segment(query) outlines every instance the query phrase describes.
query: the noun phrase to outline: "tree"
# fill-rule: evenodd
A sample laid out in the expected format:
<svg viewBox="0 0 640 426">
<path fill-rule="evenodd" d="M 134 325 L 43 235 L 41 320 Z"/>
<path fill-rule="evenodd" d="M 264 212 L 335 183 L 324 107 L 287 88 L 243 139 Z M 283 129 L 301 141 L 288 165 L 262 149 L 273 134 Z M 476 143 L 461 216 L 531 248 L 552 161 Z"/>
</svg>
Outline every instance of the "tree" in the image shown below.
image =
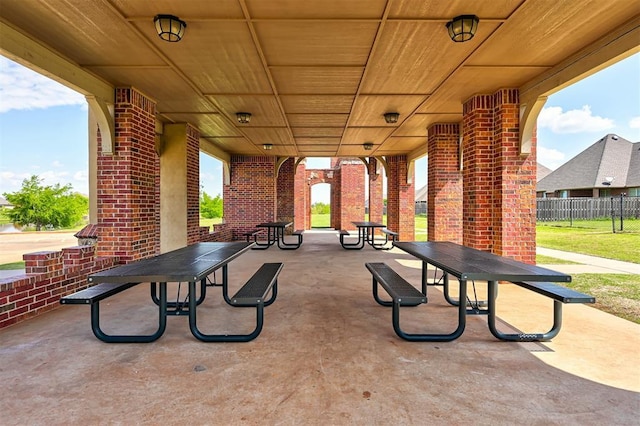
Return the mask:
<svg viewBox="0 0 640 426">
<path fill-rule="evenodd" d="M 330 205 L 322 202 L 315 202 L 311 207 L 311 213 L 314 214 L 329 214 L 330 212 Z"/>
<path fill-rule="evenodd" d="M 34 225 L 37 231 L 47 227 L 60 228 L 67 228 L 78 224 L 88 212 L 88 198 L 78 193 L 72 193 L 72 188 L 70 184 L 63 186 L 59 184 L 52 186 L 42 186 L 39 177 L 33 174 L 29 179 L 23 180 L 21 190 L 14 193 L 4 193 L 3 195 L 14 207 L 6 213 L 14 223 L 24 226 Z"/>
<path fill-rule="evenodd" d="M 212 198 L 205 192 L 203 192 L 200 201 L 200 215 L 204 218 L 208 219 L 217 218 L 223 217 L 223 200 L 219 194 L 216 197 Z"/>
</svg>

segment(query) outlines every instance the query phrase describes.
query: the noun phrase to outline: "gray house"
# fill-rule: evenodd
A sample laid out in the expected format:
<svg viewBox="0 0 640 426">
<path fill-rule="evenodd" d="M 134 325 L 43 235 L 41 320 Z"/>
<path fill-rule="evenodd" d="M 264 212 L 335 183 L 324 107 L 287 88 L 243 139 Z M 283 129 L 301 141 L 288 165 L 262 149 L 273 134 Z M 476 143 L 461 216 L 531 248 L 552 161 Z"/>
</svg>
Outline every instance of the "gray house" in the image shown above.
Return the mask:
<svg viewBox="0 0 640 426">
<path fill-rule="evenodd" d="M 624 193 L 629 196 L 640 196 L 640 142 L 631 142 L 614 134 L 608 134 L 545 177 L 537 182 L 537 197 L 552 197 L 603 197 L 614 196 Z"/>
</svg>

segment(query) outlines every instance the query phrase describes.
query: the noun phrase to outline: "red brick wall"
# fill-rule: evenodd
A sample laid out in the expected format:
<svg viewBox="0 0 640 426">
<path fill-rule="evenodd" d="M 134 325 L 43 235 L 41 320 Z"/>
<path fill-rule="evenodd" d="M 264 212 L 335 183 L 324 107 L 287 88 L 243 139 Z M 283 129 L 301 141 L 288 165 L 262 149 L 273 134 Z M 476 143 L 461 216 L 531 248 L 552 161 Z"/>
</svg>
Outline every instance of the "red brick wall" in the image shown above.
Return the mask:
<svg viewBox="0 0 640 426">
<path fill-rule="evenodd" d="M 190 125 L 186 125 L 187 159 L 187 207 L 187 244 L 189 245 L 200 241 L 200 214 L 199 209 L 200 187 L 200 178 L 199 173 L 200 167 L 199 144 L 200 134 L 198 130 Z"/>
<path fill-rule="evenodd" d="M 464 195 L 463 222 L 463 243 L 468 246 L 521 260 L 530 263 L 535 263 L 535 195 L 536 171 L 535 138 L 532 145 L 532 154 L 521 156 L 519 152 L 519 102 L 517 89 L 503 89 L 491 95 L 477 95 L 464 104 L 463 169 Z"/>
<path fill-rule="evenodd" d="M 157 253 L 159 249 L 159 206 L 158 193 L 159 159 L 155 150 L 155 119 L 156 107 L 154 103 L 132 88 L 117 88 L 116 93 L 115 116 L 115 149 L 113 155 L 102 154 L 99 146 L 98 155 L 97 200 L 99 232 L 98 255 L 118 257 L 125 262 L 148 257 Z"/>
<path fill-rule="evenodd" d="M 310 191 L 306 179 L 306 162 L 302 161 L 298 165 L 295 172 L 294 185 L 294 210 L 295 214 L 294 225 L 297 229 L 310 229 L 309 204 Z"/>
<path fill-rule="evenodd" d="M 276 192 L 275 169 L 275 157 L 248 156 L 234 155 L 231 157 L 230 172 L 230 185 L 224 185 L 223 193 L 225 221 L 232 229 L 234 239 L 242 239 L 242 233 L 255 229 L 256 225 L 262 222 L 272 221 L 276 220 Z"/>
<path fill-rule="evenodd" d="M 295 220 L 294 195 L 295 191 L 294 182 L 295 176 L 294 172 L 295 160 L 294 158 L 288 158 L 280 167 L 277 178 L 277 220 L 279 221 L 294 222 L 293 228 L 298 229 L 303 228 L 303 224 L 299 224 Z M 292 229 L 288 229 L 287 232 L 293 231 Z"/>
<path fill-rule="evenodd" d="M 96 246 L 78 246 L 63 249 L 62 251 L 48 251 L 24 254 L 25 266 L 25 274 L 6 278 L 0 279 L 0 329 L 36 316 L 59 307 L 59 299 L 64 296 L 88 287 L 87 275 L 112 267 L 117 263 L 117 258 L 96 257 Z"/>
<path fill-rule="evenodd" d="M 427 203 L 428 215 L 428 241 L 450 241 L 462 244 L 462 174 L 459 161 L 459 125 L 455 123 L 433 124 L 428 129 L 428 198 Z"/>
<path fill-rule="evenodd" d="M 350 222 L 355 221 L 363 221 L 365 217 L 365 193 L 364 189 L 365 169 L 364 163 L 358 159 L 350 159 L 346 158 L 340 160 L 340 190 L 339 194 L 340 200 L 340 206 L 339 213 L 341 229 L 354 230 L 357 228 Z"/>
<path fill-rule="evenodd" d="M 491 252 L 493 251 L 493 202 L 492 198 L 493 188 L 493 139 L 494 135 L 493 96 L 489 95 L 478 95 L 467 101 L 463 106 L 463 194 L 464 198 L 463 211 L 463 244 L 470 247 Z"/>
<path fill-rule="evenodd" d="M 376 158 L 370 157 L 369 159 L 367 173 L 368 171 L 369 192 L 368 196 L 369 202 L 368 209 L 369 207 L 369 221 L 382 223 L 383 217 L 383 179 L 382 175 L 377 173 L 378 162 Z"/>
<path fill-rule="evenodd" d="M 495 161 L 494 165 L 495 173 L 494 196 L 494 253 L 511 257 L 535 265 L 535 237 L 536 205 L 535 194 L 537 166 L 536 161 L 536 140 L 532 141 L 531 155 L 520 155 L 519 130 L 519 92 L 515 89 L 503 89 L 494 94 Z"/>
<path fill-rule="evenodd" d="M 390 156 L 386 157 L 388 169 L 387 184 L 387 227 L 392 230 L 399 233 L 399 239 L 403 241 L 413 241 L 415 238 L 415 193 L 413 176 L 410 177 L 410 184 L 407 179 L 408 163 L 405 155 L 399 156 Z"/>
</svg>

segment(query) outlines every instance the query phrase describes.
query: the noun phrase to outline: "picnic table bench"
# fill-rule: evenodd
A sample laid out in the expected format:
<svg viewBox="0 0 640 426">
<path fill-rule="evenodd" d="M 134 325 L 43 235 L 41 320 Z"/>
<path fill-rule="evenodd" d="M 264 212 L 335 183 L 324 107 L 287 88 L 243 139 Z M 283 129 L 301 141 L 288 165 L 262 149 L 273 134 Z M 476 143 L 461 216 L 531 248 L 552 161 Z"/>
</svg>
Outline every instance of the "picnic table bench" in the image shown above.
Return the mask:
<svg viewBox="0 0 640 426">
<path fill-rule="evenodd" d="M 61 298 L 60 304 L 87 304 L 91 306 L 91 328 L 96 338 L 109 343 L 147 343 L 158 339 L 165 332 L 167 316 L 189 315 L 189 327 L 193 335 L 200 340 L 210 342 L 245 342 L 255 339 L 261 332 L 263 325 L 263 309 L 275 301 L 277 294 L 277 278 L 283 267 L 283 263 L 264 263 L 254 274 L 232 297 L 228 297 L 228 263 L 252 247 L 254 243 L 234 242 L 230 243 L 199 243 L 153 257 L 133 262 L 91 275 L 88 281 L 98 284 Z M 135 286 L 141 283 L 151 283 L 151 298 L 158 307 L 158 328 L 154 333 L 147 335 L 113 335 L 105 333 L 100 327 L 100 302 L 108 298 Z M 206 292 L 206 278 L 222 267 L 222 283 L 224 300 L 233 307 L 256 307 L 256 327 L 249 334 L 229 335 L 224 334 L 218 335 L 203 334 L 197 327 L 197 308 L 204 299 Z M 186 310 L 183 301 L 168 302 L 167 297 L 167 282 L 188 282 L 188 307 Z M 201 283 L 201 295 L 196 299 L 196 281 Z M 158 282 L 160 287 L 159 298 L 156 294 Z M 272 297 L 264 299 L 270 291 Z"/>
<path fill-rule="evenodd" d="M 559 333 L 562 322 L 562 303 L 594 303 L 596 298 L 553 283 L 557 282 L 569 282 L 572 277 L 561 273 L 449 242 L 393 242 L 393 245 L 423 261 L 422 291 L 417 290 L 385 264 L 371 263 L 365 264 L 373 276 L 374 288 L 374 300 L 384 306 L 393 306 L 393 321 L 394 329 L 401 338 L 412 341 L 451 341 L 461 336 L 465 328 L 467 315 L 487 315 L 489 330 L 497 339 L 509 341 L 548 341 Z M 499 281 L 507 281 L 550 298 L 554 299 L 554 323 L 550 330 L 544 333 L 503 333 L 496 328 L 496 303 Z M 427 302 L 426 264 L 431 264 L 444 271 L 445 298 L 448 302 L 458 307 L 458 326 L 452 333 L 444 333 L 407 334 L 401 330 L 399 322 L 399 311 L 402 306 Z M 467 284 L 468 280 L 475 286 L 475 280 L 488 282 L 486 308 L 476 300 L 468 310 Z M 460 287 L 460 299 L 456 302 L 448 296 L 448 275 L 457 277 Z M 394 299 L 390 302 L 380 300 L 377 294 L 378 282 Z M 419 298 L 418 294 L 424 295 L 424 302 Z"/>
</svg>

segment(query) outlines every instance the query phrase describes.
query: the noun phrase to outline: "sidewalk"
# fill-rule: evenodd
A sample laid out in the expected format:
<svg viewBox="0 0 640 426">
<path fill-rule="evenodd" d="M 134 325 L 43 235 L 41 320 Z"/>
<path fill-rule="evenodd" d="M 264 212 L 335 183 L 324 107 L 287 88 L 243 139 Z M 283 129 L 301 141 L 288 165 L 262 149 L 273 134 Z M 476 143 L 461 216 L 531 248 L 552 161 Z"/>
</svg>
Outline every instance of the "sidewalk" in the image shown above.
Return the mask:
<svg viewBox="0 0 640 426">
<path fill-rule="evenodd" d="M 631 274 L 640 274 L 640 264 L 625 262 L 582 254 L 562 251 L 540 247 L 537 247 L 537 254 L 575 262 L 579 264 L 574 265 L 560 264 L 551 264 L 539 265 L 568 274 L 591 273 Z"/>
</svg>

